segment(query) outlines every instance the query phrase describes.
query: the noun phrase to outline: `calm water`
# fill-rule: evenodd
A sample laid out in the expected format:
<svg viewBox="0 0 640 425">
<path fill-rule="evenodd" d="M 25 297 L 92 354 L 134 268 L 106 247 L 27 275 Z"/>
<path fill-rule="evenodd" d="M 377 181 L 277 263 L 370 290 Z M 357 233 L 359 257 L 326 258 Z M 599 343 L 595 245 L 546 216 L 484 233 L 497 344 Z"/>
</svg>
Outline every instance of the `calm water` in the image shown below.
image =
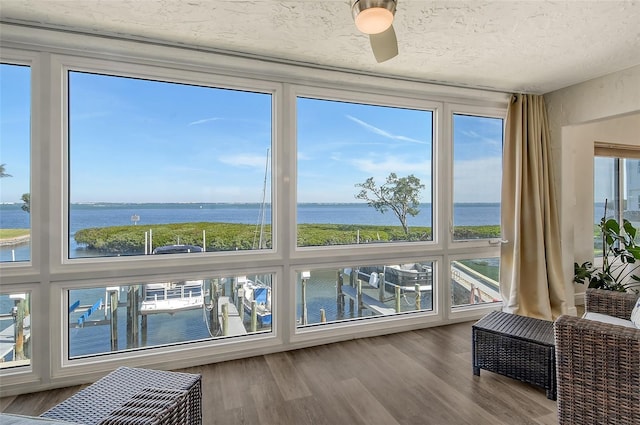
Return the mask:
<svg viewBox="0 0 640 425">
<path fill-rule="evenodd" d="M 132 216 L 138 216 L 137 225 L 189 222 L 224 222 L 257 224 L 260 210 L 260 204 L 93 204 L 89 205 L 72 205 L 70 217 L 70 249 L 73 257 L 82 254 L 73 238 L 76 231 L 84 228 L 123 225 L 133 225 Z M 303 204 L 298 207 L 298 223 L 315 223 L 397 225 L 397 218 L 390 212 L 382 214 L 364 204 Z M 203 310 L 193 310 L 170 315 L 166 314 L 150 315 L 148 325 L 148 345 L 159 345 L 208 338 L 209 334 Z M 345 319 L 357 316 L 356 311 L 350 311 L 348 303 L 343 315 L 339 317 L 336 310 L 336 271 L 317 270 L 312 273 L 307 289 L 308 323 L 319 323 L 321 309 L 325 310 L 328 320 Z M 70 332 L 70 352 L 71 356 L 110 352 L 109 326 L 89 326 L 82 328 L 71 327 Z M 500 216 L 499 204 L 457 204 L 455 210 L 455 224 L 460 225 L 486 225 L 499 224 Z M 0 205 L 0 228 L 29 228 L 29 215 L 20 209 L 20 205 Z M 104 288 L 71 290 L 69 304 L 77 300 L 83 305 L 90 305 L 106 297 Z M 1 261 L 11 261 L 12 249 L 17 261 L 29 259 L 29 243 L 23 245 L 0 248 Z M 409 226 L 431 226 L 431 204 L 423 204 L 419 216 L 409 218 Z M 0 314 L 9 314 L 14 303 L 6 294 L 0 296 Z M 126 321 L 119 321 L 120 349 L 126 348 Z M 105 319 L 105 310 L 99 310 L 92 315 L 91 319 Z M 11 318 L 0 320 L 0 330 L 12 324 Z M 300 299 L 297 303 L 297 320 L 302 316 Z M 270 223 L 271 212 L 268 208 L 265 222 Z M 69 318 L 72 323 L 82 311 Z M 411 305 L 411 300 L 405 300 L 405 309 Z M 431 303 L 431 298 L 425 298 L 425 302 Z M 300 294 L 299 282 L 296 294 Z"/>
<path fill-rule="evenodd" d="M 88 255 L 75 242 L 74 236 L 76 231 L 84 228 L 129 225 L 134 225 L 133 217 L 137 217 L 135 224 L 140 226 L 156 224 L 191 222 L 222 222 L 252 224 L 257 224 L 260 216 L 260 204 L 105 204 L 72 204 L 70 214 L 70 251 L 72 258 Z M 299 204 L 297 218 L 299 223 L 361 224 L 383 225 L 399 225 L 398 220 L 392 212 L 380 213 L 365 204 Z M 500 222 L 500 204 L 474 204 L 456 204 L 454 211 L 454 224 L 459 225 L 494 225 Z M 29 214 L 21 210 L 20 204 L 8 205 L 0 205 L 0 228 L 29 228 Z M 0 247 L 0 261 L 23 261 L 29 259 L 29 244 L 8 247 Z M 432 222 L 431 204 L 422 204 L 420 215 L 408 218 L 408 226 L 431 226 Z M 271 223 L 271 211 L 268 207 L 265 215 L 267 224 Z"/>
</svg>

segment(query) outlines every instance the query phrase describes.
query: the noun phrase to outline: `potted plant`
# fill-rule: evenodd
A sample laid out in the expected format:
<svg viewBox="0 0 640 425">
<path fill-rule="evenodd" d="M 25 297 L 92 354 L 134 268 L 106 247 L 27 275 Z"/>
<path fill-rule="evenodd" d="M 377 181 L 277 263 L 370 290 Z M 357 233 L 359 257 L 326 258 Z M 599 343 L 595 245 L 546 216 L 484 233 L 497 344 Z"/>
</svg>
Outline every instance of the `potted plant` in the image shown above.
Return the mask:
<svg viewBox="0 0 640 425">
<path fill-rule="evenodd" d="M 574 263 L 574 282 L 582 284 L 588 281 L 588 287 L 615 291 L 626 292 L 634 285 L 640 282 L 640 277 L 634 273 L 640 265 L 635 262 L 640 259 L 640 246 L 636 245 L 635 240 L 637 230 L 628 220 L 623 219 L 622 227 L 616 219 L 606 217 L 607 204 L 605 200 L 605 213 L 600 222 L 599 227 L 602 239 L 603 254 L 601 267 L 594 267 L 590 260 L 581 264 Z"/>
</svg>

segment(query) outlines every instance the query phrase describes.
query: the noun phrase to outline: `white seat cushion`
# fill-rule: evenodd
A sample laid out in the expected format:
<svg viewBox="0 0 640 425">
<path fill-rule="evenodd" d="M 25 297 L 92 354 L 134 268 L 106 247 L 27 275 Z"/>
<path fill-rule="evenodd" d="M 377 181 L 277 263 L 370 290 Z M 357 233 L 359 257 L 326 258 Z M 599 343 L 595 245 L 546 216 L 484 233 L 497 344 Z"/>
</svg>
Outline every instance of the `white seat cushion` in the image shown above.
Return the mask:
<svg viewBox="0 0 640 425">
<path fill-rule="evenodd" d="M 599 313 L 588 312 L 584 314 L 583 318 L 596 321 L 617 325 L 634 328 L 636 327 L 631 320 L 627 320 L 607 315 Z"/>
</svg>

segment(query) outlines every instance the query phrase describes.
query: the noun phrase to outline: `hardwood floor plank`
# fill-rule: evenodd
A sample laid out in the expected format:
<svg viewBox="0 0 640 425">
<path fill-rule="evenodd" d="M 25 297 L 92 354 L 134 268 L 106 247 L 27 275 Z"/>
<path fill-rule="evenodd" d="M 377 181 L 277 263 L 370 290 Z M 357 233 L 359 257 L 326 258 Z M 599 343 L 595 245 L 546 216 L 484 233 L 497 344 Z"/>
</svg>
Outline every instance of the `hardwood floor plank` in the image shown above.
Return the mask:
<svg viewBox="0 0 640 425">
<path fill-rule="evenodd" d="M 357 378 L 351 378 L 335 383 L 336 389 L 340 395 L 356 414 L 360 418 L 363 425 L 369 424 L 372 425 L 400 425 L 395 419 L 384 407 L 378 398 L 369 392 L 369 388 L 361 383 Z"/>
<path fill-rule="evenodd" d="M 266 356 L 266 361 L 284 400 L 288 401 L 300 398 L 308 397 L 312 395 L 303 379 L 297 371 L 295 364 L 291 361 L 289 352 L 277 353 Z"/>
<path fill-rule="evenodd" d="M 18 396 L 10 396 L 8 397 L 0 398 L 0 411 L 4 411 L 10 404 L 12 404 L 17 397 Z"/>
<path fill-rule="evenodd" d="M 391 344 L 379 346 L 374 355 L 382 359 L 394 359 L 395 363 L 387 373 L 393 373 L 397 381 L 413 387 L 417 387 L 426 395 L 430 395 L 430 399 L 437 400 L 449 410 L 455 410 L 461 423 L 478 424 L 496 424 L 501 423 L 497 418 L 475 403 L 470 403 L 465 391 L 451 385 L 447 379 L 440 378 L 437 374 L 422 366 L 417 360 L 413 359 Z"/>
<path fill-rule="evenodd" d="M 471 358 L 471 322 L 453 325 L 348 341 L 244 359 L 187 368 L 179 371 L 202 374 L 204 425 L 367 425 L 372 424 L 433 425 L 550 425 L 558 423 L 556 402 L 547 399 L 543 389 L 483 370 L 480 377 L 472 375 Z M 82 386 L 66 388 L 0 399 L 0 411 L 30 415 L 38 415 L 77 392 Z"/>
</svg>

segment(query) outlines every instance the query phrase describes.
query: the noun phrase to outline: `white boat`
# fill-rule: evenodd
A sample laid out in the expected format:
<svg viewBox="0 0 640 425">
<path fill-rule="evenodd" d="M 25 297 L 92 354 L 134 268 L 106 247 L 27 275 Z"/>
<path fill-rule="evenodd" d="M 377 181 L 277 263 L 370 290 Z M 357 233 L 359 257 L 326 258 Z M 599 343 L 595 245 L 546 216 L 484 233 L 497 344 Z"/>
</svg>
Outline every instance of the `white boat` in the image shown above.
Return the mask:
<svg viewBox="0 0 640 425">
<path fill-rule="evenodd" d="M 143 285 L 143 291 L 140 309 L 141 314 L 172 313 L 179 311 L 202 308 L 204 304 L 204 280 L 187 280 L 185 281 L 174 281 L 155 283 L 150 283 Z M 185 245 L 178 244 L 159 247 L 153 250 L 153 254 L 170 254 L 202 252 L 202 248 L 194 245 Z"/>
<path fill-rule="evenodd" d="M 271 287 L 268 285 L 259 281 L 254 281 L 249 279 L 245 276 L 239 276 L 237 279 L 238 284 L 240 284 L 244 292 L 243 299 L 244 310 L 249 314 L 251 314 L 252 306 L 252 302 L 256 300 L 256 310 L 258 322 L 263 326 L 271 325 L 272 318 L 271 305 Z"/>
<path fill-rule="evenodd" d="M 413 292 L 417 283 L 421 292 L 426 291 L 431 291 L 433 287 L 433 281 L 432 266 L 418 263 L 410 263 L 404 264 L 384 266 L 363 266 L 358 269 L 358 278 L 367 281 L 371 286 L 377 288 L 383 280 L 385 285 L 385 290 L 393 292 L 395 286 L 400 286 L 404 291 Z"/>
<path fill-rule="evenodd" d="M 143 287 L 143 292 L 140 310 L 141 314 L 172 313 L 179 311 L 202 308 L 204 304 L 203 280 L 189 280 L 185 281 L 154 283 L 145 284 Z"/>
</svg>

